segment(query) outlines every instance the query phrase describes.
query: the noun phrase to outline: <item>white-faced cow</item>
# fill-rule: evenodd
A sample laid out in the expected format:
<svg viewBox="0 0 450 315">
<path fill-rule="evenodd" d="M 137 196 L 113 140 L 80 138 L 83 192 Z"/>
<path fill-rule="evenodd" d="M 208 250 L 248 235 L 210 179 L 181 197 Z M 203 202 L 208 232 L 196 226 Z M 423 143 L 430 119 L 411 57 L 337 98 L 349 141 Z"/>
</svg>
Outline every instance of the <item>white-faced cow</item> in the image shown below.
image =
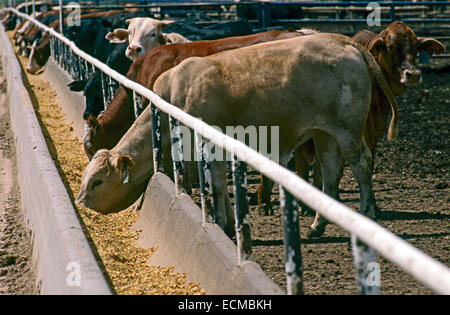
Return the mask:
<svg viewBox="0 0 450 315">
<path fill-rule="evenodd" d="M 131 59 L 134 60 L 141 55 L 155 47 L 166 44 L 164 37 L 162 36 L 164 27 L 175 21 L 169 20 L 159 20 L 151 18 L 146 18 L 140 17 L 126 20 L 127 29 L 119 28 L 107 34 L 106 38 L 110 40 L 111 43 L 123 43 L 127 41 L 129 42 L 126 52 L 126 56 Z"/>
</svg>

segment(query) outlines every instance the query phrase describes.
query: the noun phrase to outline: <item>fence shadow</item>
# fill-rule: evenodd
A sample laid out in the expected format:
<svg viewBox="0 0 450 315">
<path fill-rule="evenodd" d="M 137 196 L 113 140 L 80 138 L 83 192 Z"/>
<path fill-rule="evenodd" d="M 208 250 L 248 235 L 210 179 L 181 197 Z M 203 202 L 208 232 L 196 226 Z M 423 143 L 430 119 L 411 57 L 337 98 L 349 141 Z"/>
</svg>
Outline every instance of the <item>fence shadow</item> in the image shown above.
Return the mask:
<svg viewBox="0 0 450 315">
<path fill-rule="evenodd" d="M 323 237 L 309 239 L 303 238 L 299 241 L 303 244 L 326 244 L 349 243 L 350 245 L 351 239 L 349 236 L 335 237 L 328 237 Z M 424 239 L 431 238 L 446 237 L 450 236 L 450 233 L 445 232 L 441 233 L 421 234 L 396 234 L 396 236 L 400 238 L 405 240 L 412 239 Z M 283 240 L 281 239 L 271 240 L 267 240 L 253 239 L 252 242 L 252 246 L 283 246 Z"/>
</svg>

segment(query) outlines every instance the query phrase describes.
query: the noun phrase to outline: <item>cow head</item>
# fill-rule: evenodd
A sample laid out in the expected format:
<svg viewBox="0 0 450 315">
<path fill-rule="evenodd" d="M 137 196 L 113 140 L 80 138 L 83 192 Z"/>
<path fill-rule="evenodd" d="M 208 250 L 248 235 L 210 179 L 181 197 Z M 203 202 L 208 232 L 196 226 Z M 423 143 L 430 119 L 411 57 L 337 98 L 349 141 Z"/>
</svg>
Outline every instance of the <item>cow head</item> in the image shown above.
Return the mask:
<svg viewBox="0 0 450 315">
<path fill-rule="evenodd" d="M 416 66 L 416 55 L 422 51 L 425 51 L 430 54 L 440 54 L 444 52 L 445 48 L 440 42 L 432 38 L 427 38 L 417 37 L 412 29 L 402 22 L 397 21 L 392 23 L 373 40 L 368 48 L 370 52 L 374 55 L 384 74 L 394 94 L 397 95 L 402 93 L 406 87 L 419 83 L 421 79 L 421 71 Z"/>
<path fill-rule="evenodd" d="M 135 161 L 129 155 L 121 155 L 105 149 L 101 149 L 96 153 L 83 173 L 81 187 L 76 199 L 76 203 L 87 207 L 104 214 L 118 212 L 132 205 L 144 191 L 148 181 L 141 182 L 136 174 L 134 170 Z"/>
<path fill-rule="evenodd" d="M 132 60 L 134 60 L 141 55 L 155 47 L 162 45 L 165 43 L 162 33 L 163 28 L 174 21 L 168 20 L 163 20 L 163 21 L 150 18 L 133 18 L 125 21 L 128 26 L 128 29 L 116 29 L 106 35 L 106 39 L 110 40 L 111 43 L 122 43 L 128 40 L 129 44 L 126 51 L 126 56 Z"/>
<path fill-rule="evenodd" d="M 97 117 L 104 108 L 102 89 L 100 77 L 96 73 L 91 75 L 88 79 L 76 81 L 71 82 L 68 86 L 71 91 L 78 92 L 83 91 L 85 96 L 86 102 L 86 106 L 85 110 L 83 114 L 83 119 L 87 120 L 90 114 Z"/>
<path fill-rule="evenodd" d="M 43 68 L 50 56 L 50 38 L 48 33 L 46 33 L 41 40 L 37 40 L 33 43 L 29 57 L 29 61 L 26 70 L 29 74 L 34 74 Z"/>
<path fill-rule="evenodd" d="M 86 154 L 89 160 L 91 160 L 98 149 L 103 148 L 108 148 L 104 146 L 99 146 L 97 142 L 99 137 L 105 137 L 105 129 L 103 125 L 99 122 L 97 118 L 90 114 L 85 121 L 85 130 L 83 138 L 83 147 Z"/>
</svg>

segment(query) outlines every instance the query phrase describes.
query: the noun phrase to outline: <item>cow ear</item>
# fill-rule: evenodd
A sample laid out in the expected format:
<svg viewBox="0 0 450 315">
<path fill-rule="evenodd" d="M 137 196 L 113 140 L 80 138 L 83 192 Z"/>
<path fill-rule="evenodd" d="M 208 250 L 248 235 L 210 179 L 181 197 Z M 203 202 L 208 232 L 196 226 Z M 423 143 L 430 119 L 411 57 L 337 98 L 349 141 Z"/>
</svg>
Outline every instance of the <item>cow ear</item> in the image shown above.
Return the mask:
<svg viewBox="0 0 450 315">
<path fill-rule="evenodd" d="M 175 22 L 177 21 L 173 20 L 163 20 L 161 21 L 160 21 L 163 28 L 169 25 L 170 24 L 174 23 Z"/>
<path fill-rule="evenodd" d="M 78 81 L 74 81 L 70 83 L 67 85 L 71 91 L 78 92 L 83 91 L 87 83 L 87 80 L 80 80 Z"/>
<path fill-rule="evenodd" d="M 128 39 L 129 32 L 125 29 L 116 29 L 112 32 L 109 32 L 106 36 L 105 38 L 109 40 L 111 44 L 112 43 L 117 44 L 126 42 Z"/>
<path fill-rule="evenodd" d="M 92 134 L 95 138 L 98 135 L 103 135 L 105 129 L 103 124 L 101 124 L 95 116 L 91 114 L 90 113 L 87 119 L 88 126 L 89 126 L 92 132 Z"/>
<path fill-rule="evenodd" d="M 418 37 L 417 40 L 417 48 L 419 52 L 425 50 L 428 54 L 432 55 L 433 54 L 442 54 L 445 50 L 445 46 L 440 42 L 432 38 L 428 38 Z"/>
<path fill-rule="evenodd" d="M 125 23 L 128 27 L 130 25 L 133 19 L 132 17 L 131 19 L 129 19 L 125 20 Z"/>
<path fill-rule="evenodd" d="M 116 165 L 116 169 L 119 171 L 122 178 L 122 182 L 125 184 L 129 182 L 129 173 L 130 169 L 134 166 L 135 163 L 131 157 L 127 155 L 120 155 L 117 159 Z"/>
<path fill-rule="evenodd" d="M 374 56 L 378 56 L 378 55 L 385 45 L 383 38 L 377 36 L 370 44 L 368 48 L 369 52 Z"/>
</svg>

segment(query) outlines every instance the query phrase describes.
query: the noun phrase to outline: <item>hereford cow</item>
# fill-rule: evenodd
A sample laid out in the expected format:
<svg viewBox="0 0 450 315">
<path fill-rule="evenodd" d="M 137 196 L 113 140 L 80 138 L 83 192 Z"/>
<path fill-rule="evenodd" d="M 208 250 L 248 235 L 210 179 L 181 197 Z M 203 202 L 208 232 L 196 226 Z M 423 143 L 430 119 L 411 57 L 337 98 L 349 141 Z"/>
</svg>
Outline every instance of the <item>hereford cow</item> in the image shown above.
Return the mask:
<svg viewBox="0 0 450 315">
<path fill-rule="evenodd" d="M 334 34 L 313 34 L 295 38 L 265 43 L 223 52 L 205 57 L 191 57 L 161 75 L 154 84 L 154 91 L 167 101 L 195 117 L 200 117 L 208 124 L 218 126 L 224 130 L 226 126 L 279 126 L 279 147 L 281 164 L 286 165 L 291 152 L 312 136 L 316 144 L 317 152 L 321 159 L 325 193 L 337 198 L 338 174 L 345 159 L 349 163 L 361 189 L 361 213 L 374 216 L 374 201 L 371 177 L 371 154 L 364 140 L 363 131 L 371 100 L 371 75 L 375 76 L 388 95 L 395 114 L 395 102 L 379 68 L 374 59 L 364 48 L 348 37 Z M 144 190 L 153 171 L 150 129 L 149 106 L 116 146 L 111 150 L 101 150 L 96 153 L 83 174 L 81 189 L 76 201 L 102 213 L 119 211 L 132 204 Z M 215 208 L 217 223 L 223 228 L 233 229 L 226 179 L 226 162 L 213 161 L 211 167 Z M 393 114 L 389 130 L 389 137 L 395 137 L 397 120 Z M 168 130 L 167 119 L 161 119 L 163 131 Z M 163 137 L 164 147 L 170 147 L 167 137 Z"/>
<path fill-rule="evenodd" d="M 424 50 L 431 55 L 443 53 L 445 48 L 440 42 L 432 38 L 417 37 L 411 28 L 403 22 L 393 22 L 384 30 L 378 34 L 365 30 L 359 32 L 352 37 L 366 47 L 376 59 L 390 88 L 395 96 L 402 94 L 406 87 L 414 85 L 420 82 L 421 76 L 420 70 L 415 65 L 416 54 Z M 390 109 L 390 105 L 383 92 L 377 84 L 372 84 L 372 100 L 364 134 L 366 142 L 374 157 L 377 142 L 387 128 Z M 261 214 L 273 214 L 270 194 L 274 183 L 264 177 L 258 191 L 258 201 Z M 314 159 L 314 147 L 311 141 L 308 149 L 300 147 L 296 152 L 297 173 L 307 179 L 308 166 Z M 317 237 L 323 234 L 327 222 L 323 220 L 315 220 L 311 228 L 309 237 Z M 322 185 L 320 177 L 320 167 L 315 165 L 315 184 L 320 190 Z"/>
<path fill-rule="evenodd" d="M 313 33 L 314 31 L 306 29 L 296 31 L 280 30 L 274 30 L 252 35 L 228 38 L 210 41 L 198 41 L 187 44 L 179 45 L 161 46 L 154 49 L 136 60 L 131 67 L 127 75 L 129 79 L 133 80 L 145 86 L 150 89 L 153 89 L 153 85 L 157 78 L 165 71 L 175 66 L 188 57 L 197 56 L 201 57 L 210 55 L 219 52 L 269 41 L 290 38 Z M 85 151 L 90 159 L 96 151 L 102 148 L 112 149 L 118 142 L 134 121 L 134 110 L 131 91 L 127 94 L 123 88 L 120 88 L 104 113 L 97 120 L 93 115 L 87 120 L 88 126 L 83 142 Z M 144 108 L 147 103 L 144 99 Z"/>
<path fill-rule="evenodd" d="M 113 43 L 123 43 L 128 41 L 129 45 L 126 53 L 127 57 L 133 60 L 149 51 L 153 48 L 167 43 L 165 39 L 167 33 L 176 33 L 189 40 L 210 40 L 233 36 L 248 35 L 252 33 L 250 28 L 247 23 L 241 21 L 216 24 L 205 28 L 201 28 L 192 24 L 172 21 L 173 20 L 158 20 L 150 18 L 135 18 L 126 21 L 129 29 L 116 29 L 106 36 Z M 177 41 L 171 43 L 181 43 L 183 42 Z M 170 38 L 171 42 L 174 38 Z"/>
</svg>

